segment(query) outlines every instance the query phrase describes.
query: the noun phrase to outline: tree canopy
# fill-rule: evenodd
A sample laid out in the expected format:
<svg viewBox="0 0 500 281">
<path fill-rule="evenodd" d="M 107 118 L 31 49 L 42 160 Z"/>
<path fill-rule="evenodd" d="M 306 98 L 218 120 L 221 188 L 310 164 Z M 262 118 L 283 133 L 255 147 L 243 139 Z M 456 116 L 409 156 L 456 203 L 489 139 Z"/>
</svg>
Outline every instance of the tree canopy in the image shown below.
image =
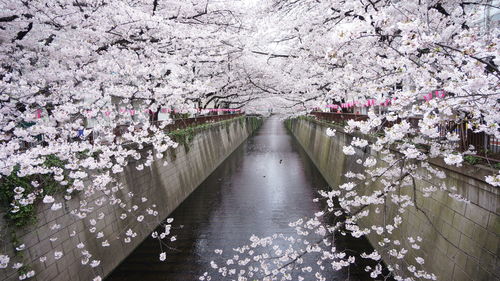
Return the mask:
<svg viewBox="0 0 500 281">
<path fill-rule="evenodd" d="M 96 192 L 108 192 L 112 198 L 120 184 L 112 175 L 121 172 L 131 159 L 140 160 L 140 169 L 162 159 L 164 151 L 177 145 L 163 130 L 170 118 L 158 123 L 158 116 L 165 108 L 184 113 L 196 113 L 198 109 L 224 106 L 258 113 L 270 109 L 290 115 L 307 113 L 315 108 L 327 109 L 324 105 L 350 103 L 366 104 L 368 100 L 391 101 L 391 106 L 379 111 L 369 110 L 367 121 L 350 121 L 346 129 L 368 133 L 379 130 L 381 123 L 400 120 L 369 146 L 381 151 L 395 145 L 405 159 L 416 159 L 422 163 L 429 158 L 442 157 L 448 165 L 461 165 L 464 155 L 477 153 L 477 147 L 458 152 L 457 134 L 450 130 L 443 138 L 438 131 L 439 123 L 466 124 L 475 131 L 500 139 L 499 70 L 500 60 L 498 23 L 488 17 L 490 12 L 499 10 L 498 2 L 482 0 L 368 0 L 226 1 L 204 0 L 179 1 L 111 0 L 5 0 L 0 2 L 0 182 L 14 176 L 31 180 L 27 186 L 11 186 L 9 213 L 15 214 L 41 200 L 56 210 L 61 208 L 59 200 L 70 200 L 77 190 L 89 197 Z M 63 198 L 59 198 L 45 187 L 49 182 L 63 186 Z M 81 207 L 70 211 L 77 217 L 85 219 L 88 208 Z M 498 173 L 485 178 L 491 185 L 500 186 L 500 177 Z M 409 117 L 420 117 L 418 128 L 410 128 Z M 1 255 L 0 266 L 7 267 L 10 259 L 8 255 Z M 84 179 L 91 174 L 94 179 L 91 186 L 83 185 Z M 418 143 L 432 148 L 427 152 L 416 150 Z M 427 93 L 444 93 L 438 98 L 424 98 Z M 417 177 L 412 166 L 405 173 Z M 90 129 L 94 137 L 84 138 Z M 350 155 L 352 146 L 343 151 Z"/>
</svg>

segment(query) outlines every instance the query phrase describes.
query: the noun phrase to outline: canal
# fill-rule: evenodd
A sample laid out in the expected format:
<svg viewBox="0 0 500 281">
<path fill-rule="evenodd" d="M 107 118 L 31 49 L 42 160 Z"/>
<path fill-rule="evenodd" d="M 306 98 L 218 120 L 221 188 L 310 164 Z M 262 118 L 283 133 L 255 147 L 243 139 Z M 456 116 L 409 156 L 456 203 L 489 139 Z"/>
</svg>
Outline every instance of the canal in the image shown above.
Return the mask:
<svg viewBox="0 0 500 281">
<path fill-rule="evenodd" d="M 160 250 L 157 239 L 148 238 L 108 276 L 107 281 L 150 280 L 196 280 L 205 272 L 213 272 L 210 266 L 212 260 L 221 261 L 221 256 L 214 253 L 214 249 L 224 249 L 224 255 L 232 257 L 232 248 L 248 244 L 250 236 L 254 234 L 260 237 L 280 233 L 293 236 L 294 230 L 288 226 L 289 222 L 305 217 L 311 217 L 322 208 L 318 203 L 313 202 L 318 190 L 327 188 L 327 184 L 319 172 L 299 145 L 287 131 L 279 117 L 273 116 L 265 121 L 262 127 L 229 156 L 172 214 L 176 228 L 173 232 L 178 239 L 171 245 L 175 248 L 167 250 L 167 261 L 161 262 L 158 258 Z M 359 265 L 339 272 L 326 272 L 327 280 L 365 280 L 370 279 L 363 270 L 364 266 Z M 351 240 L 344 238 L 337 241 L 336 247 L 361 250 L 370 253 L 372 249 L 366 240 Z M 212 274 L 212 280 L 224 280 L 221 276 Z"/>
</svg>

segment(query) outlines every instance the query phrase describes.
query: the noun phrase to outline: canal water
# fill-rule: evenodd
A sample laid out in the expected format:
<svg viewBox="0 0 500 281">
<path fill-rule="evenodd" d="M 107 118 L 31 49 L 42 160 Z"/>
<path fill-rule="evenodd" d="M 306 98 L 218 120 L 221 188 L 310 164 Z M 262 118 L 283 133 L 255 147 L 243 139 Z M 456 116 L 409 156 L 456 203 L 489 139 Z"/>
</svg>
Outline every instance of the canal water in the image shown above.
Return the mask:
<svg viewBox="0 0 500 281">
<path fill-rule="evenodd" d="M 167 250 L 167 261 L 161 262 L 158 258 L 160 250 L 157 239 L 148 238 L 108 276 L 107 281 L 158 280 L 196 280 L 205 272 L 214 272 L 210 265 L 211 260 L 222 261 L 221 256 L 214 253 L 214 249 L 224 249 L 223 256 L 230 258 L 233 254 L 231 249 L 248 244 L 252 234 L 262 237 L 278 233 L 293 235 L 295 231 L 287 224 L 303 217 L 311 217 L 322 208 L 318 203 L 313 202 L 318 190 L 327 188 L 327 184 L 301 147 L 287 131 L 279 117 L 273 116 L 265 121 L 262 127 L 229 156 L 172 214 L 176 228 L 173 232 L 178 239 L 171 245 L 175 248 Z M 339 272 L 326 272 L 327 280 L 369 280 L 364 270 L 364 266 L 359 265 Z M 365 240 L 350 240 L 345 238 L 337 240 L 336 244 L 338 248 L 356 249 L 370 253 L 372 250 Z M 235 278 L 224 279 L 219 275 L 212 274 L 212 280 L 230 280 Z"/>
</svg>

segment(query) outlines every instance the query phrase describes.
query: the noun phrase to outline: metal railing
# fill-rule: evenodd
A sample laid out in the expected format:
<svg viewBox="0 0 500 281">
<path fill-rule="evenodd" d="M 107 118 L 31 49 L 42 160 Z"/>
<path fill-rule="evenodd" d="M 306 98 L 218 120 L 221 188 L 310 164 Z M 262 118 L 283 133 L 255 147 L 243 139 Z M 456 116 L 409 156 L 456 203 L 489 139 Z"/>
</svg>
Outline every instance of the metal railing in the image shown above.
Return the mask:
<svg viewBox="0 0 500 281">
<path fill-rule="evenodd" d="M 477 133 L 472 130 L 465 122 L 461 123 L 451 122 L 445 122 L 438 125 L 438 130 L 440 137 L 445 138 L 448 133 L 456 133 L 460 138 L 458 142 L 461 150 L 464 151 L 468 149 L 471 144 L 475 149 L 479 154 L 487 155 L 496 159 L 500 159 L 500 140 L 491 135 L 488 135 L 483 132 Z M 365 115 L 346 113 L 314 112 L 309 113 L 317 118 L 317 119 L 336 123 L 340 125 L 345 125 L 348 120 L 363 121 L 367 121 L 369 116 Z M 411 125 L 411 127 L 418 130 L 419 126 L 418 125 L 421 118 L 415 117 L 411 117 L 406 119 Z M 390 122 L 388 121 L 382 123 L 381 128 L 390 127 L 402 121 L 400 120 Z"/>
<path fill-rule="evenodd" d="M 234 113 L 236 114 L 214 115 L 202 116 L 190 118 L 180 119 L 173 120 L 174 122 L 166 126 L 166 131 L 171 131 L 199 125 L 207 123 L 213 123 L 231 119 L 239 117 L 244 115 L 244 113 Z"/>
<path fill-rule="evenodd" d="M 361 121 L 365 121 L 369 119 L 367 115 L 363 115 L 348 113 L 342 113 L 320 112 L 311 112 L 311 115 L 313 115 L 318 119 L 343 124 L 349 120 Z"/>
<path fill-rule="evenodd" d="M 231 119 L 246 115 L 243 113 L 237 113 L 235 114 L 213 115 L 201 116 L 190 118 L 173 119 L 171 124 L 167 124 L 163 129 L 168 132 L 193 126 L 209 123 L 213 123 Z M 123 135 L 128 129 L 129 125 L 120 125 L 115 127 L 114 131 L 115 137 L 119 137 Z M 158 126 L 163 122 L 166 122 L 166 120 L 158 120 L 151 122 Z"/>
</svg>

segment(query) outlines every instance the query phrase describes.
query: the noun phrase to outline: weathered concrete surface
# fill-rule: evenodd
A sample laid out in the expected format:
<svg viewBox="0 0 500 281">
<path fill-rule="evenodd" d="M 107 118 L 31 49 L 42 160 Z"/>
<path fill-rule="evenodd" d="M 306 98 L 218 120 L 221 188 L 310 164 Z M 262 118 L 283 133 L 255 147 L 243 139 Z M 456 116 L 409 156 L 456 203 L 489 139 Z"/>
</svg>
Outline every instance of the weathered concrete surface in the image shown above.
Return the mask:
<svg viewBox="0 0 500 281">
<path fill-rule="evenodd" d="M 65 207 L 55 212 L 40 204 L 37 224 L 18 231 L 19 240 L 25 243 L 26 247 L 24 260 L 28 262 L 36 272 L 36 276 L 29 280 L 91 280 L 98 275 L 104 277 L 114 269 L 158 224 L 158 219 L 165 218 L 227 157 L 260 125 L 261 121 L 246 118 L 223 123 L 198 132 L 187 150 L 181 144 L 167 156 L 168 165 L 164 166 L 161 160 L 139 172 L 133 164 L 129 165 L 119 177 L 124 187 L 121 191 L 125 206 L 111 205 L 106 202 L 100 207 L 95 205 L 92 213 L 84 220 L 77 219 L 68 212 L 78 207 L 80 198 L 75 198 L 65 203 Z M 143 210 L 151 206 L 154 203 L 159 214 L 156 219 L 148 215 L 142 224 L 127 211 L 134 205 Z M 92 255 L 91 259 L 101 259 L 100 265 L 93 269 L 89 266 L 81 266 L 82 252 L 75 246 L 80 242 L 84 243 L 86 248 Z M 0 269 L 0 280 L 18 280 L 18 274 L 15 269 Z M 137 237 L 127 244 L 123 241 L 125 231 L 130 228 L 137 232 Z M 7 236 L 2 236 L 3 242 L 1 253 L 12 253 L 12 247 Z M 92 227 L 89 222 L 92 217 L 97 220 L 96 231 L 92 233 L 88 230 Z M 63 251 L 64 257 L 58 260 L 54 260 L 54 251 Z M 98 198 L 108 198 L 100 192 L 86 201 L 90 202 Z M 108 239 L 110 246 L 101 248 L 101 244 L 104 239 Z M 55 231 L 50 228 L 56 223 L 63 227 Z M 103 232 L 105 237 L 100 239 L 95 238 L 98 232 Z M 123 212 L 129 215 L 124 221 L 119 218 Z M 42 256 L 47 256 L 45 264 L 37 260 Z M 0 226 L 3 232 L 8 230 L 3 222 Z M 104 220 L 97 219 L 100 213 L 105 215 Z M 50 241 L 50 237 L 59 237 L 54 243 Z M 147 202 L 142 202 L 141 197 L 149 198 Z M 130 192 L 134 192 L 133 198 L 126 195 Z M 74 230 L 75 236 L 70 235 Z"/>
<path fill-rule="evenodd" d="M 456 168 L 450 169 L 440 164 L 440 160 L 432 160 L 432 167 L 441 169 L 448 175 L 444 180 L 448 186 L 455 186 L 463 197 L 470 200 L 470 204 L 459 202 L 449 196 L 447 192 L 437 191 L 430 197 L 422 197 L 422 188 L 428 187 L 429 183 L 416 181 L 416 205 L 423 211 L 418 211 L 415 207 L 411 207 L 402 216 L 404 221 L 399 230 L 393 233 L 392 238 L 400 240 L 410 251 L 406 258 L 407 264 L 416 264 L 414 260 L 416 252 L 412 252 L 406 238 L 420 236 L 424 241 L 419 255 L 425 257 L 424 269 L 436 274 L 439 280 L 500 280 L 500 243 L 499 190 L 483 181 L 480 175 L 485 174 L 480 168 L 474 167 Z M 332 186 L 337 186 L 346 179 L 342 175 L 348 171 L 361 171 L 363 167 L 355 163 L 356 159 L 370 156 L 380 159 L 380 154 L 369 149 L 357 149 L 355 157 L 346 157 L 342 151 L 343 146 L 349 145 L 353 136 L 362 137 L 364 136 L 344 133 L 342 128 L 321 122 L 301 119 L 287 120 L 287 126 L 306 151 L 327 181 Z M 373 224 L 383 225 L 383 214 L 376 214 L 373 207 L 368 218 L 360 223 L 360 227 L 369 227 Z M 363 190 L 357 190 L 362 194 L 368 194 L 381 187 L 376 184 L 370 184 Z M 386 204 L 388 218 L 397 213 L 394 204 Z M 335 137 L 329 137 L 324 133 L 328 127 L 334 127 L 337 131 Z M 376 235 L 368 235 L 371 244 L 380 249 Z M 413 196 L 413 191 L 407 188 L 401 193 Z M 391 264 L 390 258 L 386 255 L 383 260 Z M 432 182 L 439 184 L 439 180 L 433 179 Z M 425 174 L 425 170 L 419 172 Z"/>
</svg>

